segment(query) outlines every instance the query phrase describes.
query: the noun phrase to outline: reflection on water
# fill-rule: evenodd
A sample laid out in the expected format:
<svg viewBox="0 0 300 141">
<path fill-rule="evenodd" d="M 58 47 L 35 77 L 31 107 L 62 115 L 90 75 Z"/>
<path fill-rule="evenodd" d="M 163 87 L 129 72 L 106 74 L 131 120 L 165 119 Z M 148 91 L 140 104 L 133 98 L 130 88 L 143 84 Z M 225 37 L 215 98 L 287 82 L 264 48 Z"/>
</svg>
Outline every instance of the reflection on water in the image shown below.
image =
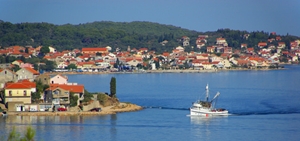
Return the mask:
<svg viewBox="0 0 300 141">
<path fill-rule="evenodd" d="M 6 139 L 10 131 L 15 127 L 17 132 L 23 134 L 28 126 L 32 126 L 37 132 L 36 137 L 37 140 L 45 140 L 43 141 L 52 140 L 72 140 L 74 141 L 79 140 L 83 140 L 86 135 L 92 133 L 96 135 L 100 133 L 105 133 L 110 134 L 110 140 L 116 140 L 117 128 L 116 129 L 117 121 L 117 115 L 107 115 L 103 116 L 10 116 L 4 117 L 0 119 L 0 127 L 2 127 L 0 137 Z"/>
<path fill-rule="evenodd" d="M 215 122 L 212 124 L 216 124 L 216 122 L 217 122 L 221 119 L 226 119 L 229 117 L 227 116 L 207 116 L 209 117 L 205 116 L 190 116 L 191 122 L 192 124 L 207 125 L 208 125 L 212 122 Z"/>
<path fill-rule="evenodd" d="M 199 137 L 200 139 L 209 140 L 211 136 L 212 131 L 210 130 L 217 127 L 215 126 L 219 126 L 225 123 L 223 122 L 226 121 L 228 116 L 207 116 L 209 117 L 203 116 L 190 116 L 190 119 L 191 123 L 193 126 L 192 134 L 195 136 Z"/>
<path fill-rule="evenodd" d="M 116 127 L 117 121 L 117 115 L 116 114 L 112 114 L 111 116 L 110 114 L 111 120 L 109 121 L 111 121 L 110 136 L 110 137 L 112 141 L 116 141 L 117 139 L 116 140 L 117 131 Z"/>
</svg>

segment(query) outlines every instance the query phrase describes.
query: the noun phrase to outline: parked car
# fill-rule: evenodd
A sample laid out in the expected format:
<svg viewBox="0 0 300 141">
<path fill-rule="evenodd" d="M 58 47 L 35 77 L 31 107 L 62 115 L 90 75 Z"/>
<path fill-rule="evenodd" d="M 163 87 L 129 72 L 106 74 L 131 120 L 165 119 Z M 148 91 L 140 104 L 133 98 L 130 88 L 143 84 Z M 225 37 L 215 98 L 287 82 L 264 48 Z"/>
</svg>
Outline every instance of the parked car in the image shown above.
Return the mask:
<svg viewBox="0 0 300 141">
<path fill-rule="evenodd" d="M 67 111 L 67 109 L 65 108 L 61 107 L 56 110 L 60 111 Z"/>
<path fill-rule="evenodd" d="M 100 112 L 101 110 L 101 108 L 94 108 L 88 111 L 95 112 Z"/>
</svg>

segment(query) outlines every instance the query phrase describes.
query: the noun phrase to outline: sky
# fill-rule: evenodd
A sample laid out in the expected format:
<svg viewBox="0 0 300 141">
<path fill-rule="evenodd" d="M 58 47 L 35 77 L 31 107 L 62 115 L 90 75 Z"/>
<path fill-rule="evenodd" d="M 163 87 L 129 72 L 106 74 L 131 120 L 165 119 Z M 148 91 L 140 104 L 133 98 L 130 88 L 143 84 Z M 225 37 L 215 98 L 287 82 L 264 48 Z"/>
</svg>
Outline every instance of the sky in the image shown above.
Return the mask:
<svg viewBox="0 0 300 141">
<path fill-rule="evenodd" d="M 108 21 L 121 22 L 146 21 L 175 26 L 201 32 L 211 31 L 215 31 L 222 28 L 227 28 L 237 30 L 256 31 L 275 32 L 280 35 L 287 35 L 285 34 L 300 36 L 300 0 L 0 0 L 0 20 L 13 23 L 38 22 L 45 22 L 58 25 L 67 24 L 79 24 L 90 23 L 96 21 Z"/>
</svg>

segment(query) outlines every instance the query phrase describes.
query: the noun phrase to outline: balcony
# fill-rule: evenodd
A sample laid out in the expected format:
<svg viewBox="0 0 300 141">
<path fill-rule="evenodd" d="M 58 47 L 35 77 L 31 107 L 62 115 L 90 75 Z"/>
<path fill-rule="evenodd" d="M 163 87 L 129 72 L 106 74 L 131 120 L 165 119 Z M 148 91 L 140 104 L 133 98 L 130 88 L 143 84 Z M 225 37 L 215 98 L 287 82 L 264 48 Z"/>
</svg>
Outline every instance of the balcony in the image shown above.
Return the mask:
<svg viewBox="0 0 300 141">
<path fill-rule="evenodd" d="M 70 96 L 67 94 L 55 94 L 54 93 L 53 98 L 68 98 Z"/>
</svg>

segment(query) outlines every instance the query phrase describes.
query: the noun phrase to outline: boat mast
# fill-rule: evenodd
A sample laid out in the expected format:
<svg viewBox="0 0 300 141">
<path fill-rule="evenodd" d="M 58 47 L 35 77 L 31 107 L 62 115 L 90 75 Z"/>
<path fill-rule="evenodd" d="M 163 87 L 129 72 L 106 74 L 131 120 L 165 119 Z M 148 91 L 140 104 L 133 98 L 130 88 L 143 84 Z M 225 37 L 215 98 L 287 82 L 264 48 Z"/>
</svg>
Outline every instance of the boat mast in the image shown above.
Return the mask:
<svg viewBox="0 0 300 141">
<path fill-rule="evenodd" d="M 209 92 L 208 83 L 206 86 L 206 101 L 208 101 L 209 96 Z"/>
</svg>

